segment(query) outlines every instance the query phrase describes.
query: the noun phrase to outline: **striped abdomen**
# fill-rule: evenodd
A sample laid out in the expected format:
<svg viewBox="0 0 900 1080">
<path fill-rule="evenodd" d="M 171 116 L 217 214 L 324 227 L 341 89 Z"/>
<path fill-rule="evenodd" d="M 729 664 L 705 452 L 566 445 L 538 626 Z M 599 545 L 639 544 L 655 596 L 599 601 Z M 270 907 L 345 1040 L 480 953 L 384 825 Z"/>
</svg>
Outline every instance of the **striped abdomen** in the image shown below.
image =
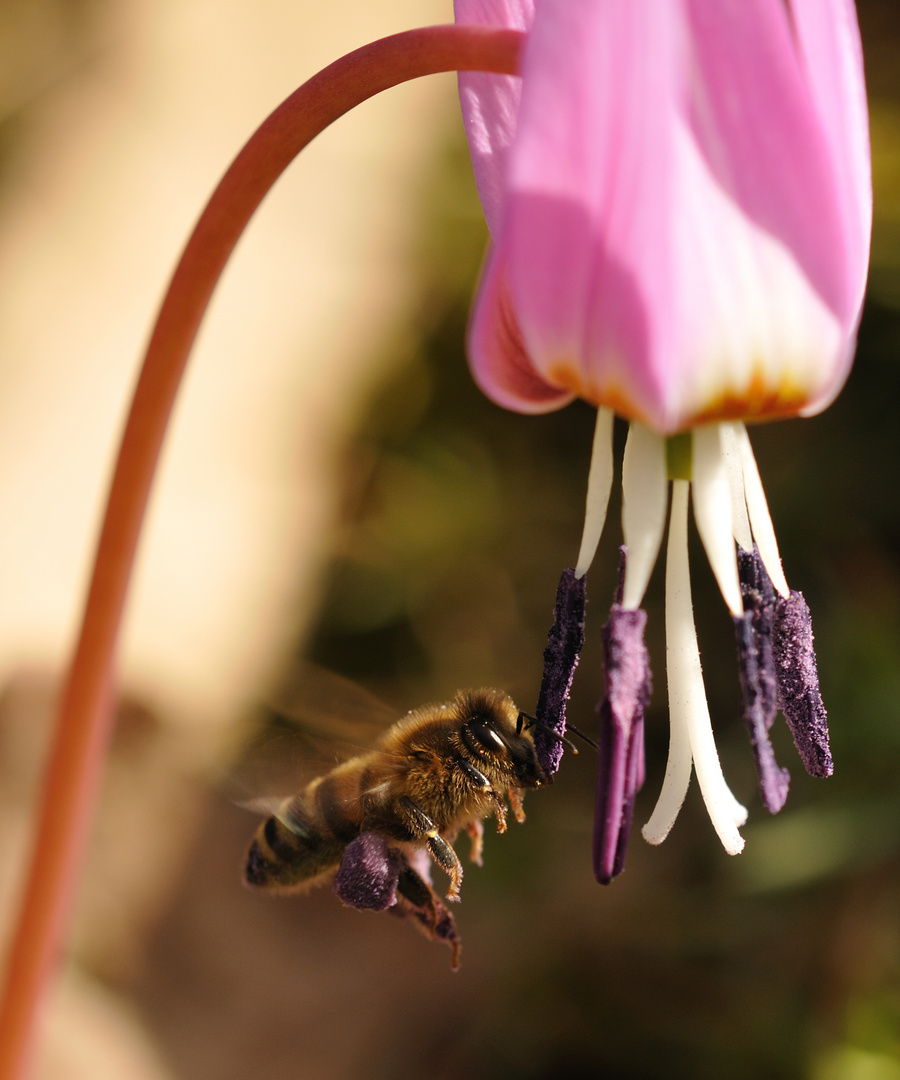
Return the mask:
<svg viewBox="0 0 900 1080">
<path fill-rule="evenodd" d="M 284 801 L 275 813 L 259 827 L 247 853 L 244 876 L 245 883 L 255 887 L 288 889 L 311 883 L 322 874 L 337 867 L 347 843 L 359 834 L 360 824 L 358 811 L 360 770 L 347 764 L 312 782 L 303 792 Z"/>
</svg>

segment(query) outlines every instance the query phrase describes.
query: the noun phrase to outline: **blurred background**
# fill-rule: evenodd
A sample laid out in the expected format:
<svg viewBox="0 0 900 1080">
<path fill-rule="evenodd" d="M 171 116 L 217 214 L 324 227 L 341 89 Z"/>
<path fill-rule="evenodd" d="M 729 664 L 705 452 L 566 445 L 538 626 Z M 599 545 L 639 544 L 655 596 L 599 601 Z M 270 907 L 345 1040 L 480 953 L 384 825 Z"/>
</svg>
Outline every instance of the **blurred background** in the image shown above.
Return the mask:
<svg viewBox="0 0 900 1080">
<path fill-rule="evenodd" d="M 118 725 L 63 976 L 46 1013 L 38 1076 L 135 1080 L 436 1077 L 783 1078 L 894 1080 L 900 1078 L 900 546 L 900 10 L 892 0 L 859 0 L 872 114 L 876 215 L 871 279 L 857 362 L 844 393 L 824 415 L 751 432 L 790 582 L 810 603 L 837 772 L 827 783 L 806 778 L 780 722 L 775 749 L 794 779 L 787 809 L 774 819 L 760 807 L 747 737 L 739 721 L 738 681 L 729 620 L 699 551 L 693 563 L 695 605 L 713 721 L 727 779 L 750 811 L 745 855 L 730 860 L 719 847 L 694 785 L 670 839 L 651 850 L 634 831 L 626 874 L 605 889 L 590 874 L 594 755 L 567 756 L 554 785 L 526 799 L 527 821 L 500 838 L 487 826 L 484 869 L 468 868 L 456 917 L 463 942 L 462 971 L 450 974 L 447 951 L 393 918 L 343 909 L 328 889 L 291 901 L 250 894 L 239 884 L 242 856 L 259 818 L 242 808 L 253 742 L 289 746 L 266 703 L 303 709 L 319 678 L 310 662 L 348 677 L 400 712 L 469 685 L 496 684 L 533 709 L 558 575 L 577 555 L 594 414 L 581 404 L 540 419 L 506 414 L 478 395 L 466 372 L 462 336 L 485 239 L 450 75 L 392 91 L 325 133 L 283 179 L 253 222 L 215 298 L 179 404 L 145 535 L 123 643 Z M 450 0 L 214 0 L 0 0 L 0 934 L 7 939 L 21 886 L 56 687 L 74 634 L 115 442 L 145 336 L 176 255 L 213 184 L 254 126 L 301 81 L 345 51 L 385 33 L 452 18 Z M 590 581 L 587 639 L 569 713 L 591 732 L 602 687 L 600 632 L 615 582 L 618 495 Z M 662 575 L 657 572 L 647 602 L 656 687 L 648 721 L 648 783 L 638 802 L 637 825 L 650 814 L 666 763 Z"/>
</svg>

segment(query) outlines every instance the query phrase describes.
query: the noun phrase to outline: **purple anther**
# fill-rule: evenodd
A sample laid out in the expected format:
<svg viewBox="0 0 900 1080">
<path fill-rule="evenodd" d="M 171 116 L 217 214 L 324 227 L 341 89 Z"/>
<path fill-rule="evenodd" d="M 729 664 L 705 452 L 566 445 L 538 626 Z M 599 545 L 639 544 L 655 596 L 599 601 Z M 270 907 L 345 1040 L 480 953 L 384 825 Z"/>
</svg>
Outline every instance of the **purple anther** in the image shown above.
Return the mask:
<svg viewBox="0 0 900 1080">
<path fill-rule="evenodd" d="M 345 849 L 333 885 L 333 891 L 345 904 L 360 910 L 386 910 L 397 903 L 397 888 L 402 862 L 400 854 L 389 846 L 388 839 L 376 831 L 365 831 L 349 843 Z"/>
<path fill-rule="evenodd" d="M 759 555 L 755 544 L 751 553 L 738 546 L 738 567 L 744 611 L 752 613 L 751 623 L 759 673 L 758 687 L 761 708 L 767 730 L 771 728 L 777 712 L 777 697 L 775 667 L 772 651 L 772 631 L 775 608 L 776 591 Z"/>
<path fill-rule="evenodd" d="M 752 553 L 738 547 L 738 564 L 744 610 L 744 615 L 734 618 L 742 695 L 742 720 L 748 731 L 755 756 L 761 800 L 769 812 L 774 814 L 782 810 L 788 794 L 790 777 L 788 770 L 778 766 L 768 733 L 777 713 L 775 667 L 772 651 L 772 629 L 775 607 L 774 587 L 754 545 Z"/>
<path fill-rule="evenodd" d="M 788 770 L 778 766 L 769 736 L 770 721 L 765 710 L 760 666 L 758 660 L 758 642 L 752 626 L 753 612 L 748 609 L 743 615 L 734 618 L 738 650 L 739 668 L 742 693 L 742 720 L 748 731 L 756 762 L 760 793 L 763 804 L 770 813 L 780 812 L 787 798 L 790 778 Z"/>
<path fill-rule="evenodd" d="M 600 734 L 598 752 L 598 776 L 593 847 L 594 873 L 600 883 L 607 884 L 623 869 L 635 798 L 644 780 L 644 759 L 643 722 L 652 687 L 652 678 L 644 638 L 647 616 L 644 610 L 625 610 L 615 603 L 603 631 L 606 696 L 600 706 Z"/>
<path fill-rule="evenodd" d="M 833 774 L 833 762 L 830 751 L 826 713 L 820 691 L 809 609 L 801 593 L 792 590 L 788 598 L 780 597 L 776 601 L 773 631 L 773 651 L 779 705 L 791 730 L 795 744 L 808 773 L 817 777 L 827 777 Z"/>
<path fill-rule="evenodd" d="M 574 569 L 569 568 L 562 573 L 557 590 L 553 625 L 549 631 L 547 645 L 544 651 L 544 671 L 536 711 L 537 724 L 534 729 L 534 741 L 539 763 L 549 776 L 557 771 L 563 752 L 562 738 L 566 729 L 566 707 L 574 674 L 584 641 L 584 632 L 586 593 L 586 576 L 576 578 Z"/>
</svg>

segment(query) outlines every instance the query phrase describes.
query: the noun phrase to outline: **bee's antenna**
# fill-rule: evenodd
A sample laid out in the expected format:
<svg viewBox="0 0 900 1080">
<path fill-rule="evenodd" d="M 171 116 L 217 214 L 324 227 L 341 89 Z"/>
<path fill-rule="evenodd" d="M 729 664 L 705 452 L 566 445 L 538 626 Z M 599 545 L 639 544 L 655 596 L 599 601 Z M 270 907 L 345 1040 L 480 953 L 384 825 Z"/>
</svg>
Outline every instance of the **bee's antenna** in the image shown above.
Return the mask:
<svg viewBox="0 0 900 1080">
<path fill-rule="evenodd" d="M 590 746 L 595 750 L 599 750 L 599 743 L 570 723 L 567 722 L 567 729 L 577 736 Z"/>
<path fill-rule="evenodd" d="M 549 724 L 523 711 L 519 711 L 517 727 L 517 734 L 521 733 L 523 719 L 529 722 L 524 725 L 526 731 L 536 726 L 540 728 L 549 736 L 565 744 L 574 754 L 578 755 L 578 748 L 565 736 L 560 734 Z M 598 750 L 598 743 L 592 738 L 581 731 L 573 725 L 569 723 L 566 728 L 593 748 Z"/>
</svg>

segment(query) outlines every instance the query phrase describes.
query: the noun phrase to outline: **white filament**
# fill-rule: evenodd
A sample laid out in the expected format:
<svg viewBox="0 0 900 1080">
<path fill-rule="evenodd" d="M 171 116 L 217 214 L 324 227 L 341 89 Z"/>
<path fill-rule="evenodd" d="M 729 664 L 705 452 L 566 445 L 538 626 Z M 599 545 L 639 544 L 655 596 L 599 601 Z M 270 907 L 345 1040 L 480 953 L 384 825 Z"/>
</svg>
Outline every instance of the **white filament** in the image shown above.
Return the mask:
<svg viewBox="0 0 900 1080">
<path fill-rule="evenodd" d="M 719 587 L 732 615 L 739 616 L 743 611 L 732 525 L 732 504 L 729 477 L 723 453 L 719 425 L 708 425 L 694 430 L 692 478 L 695 522 Z"/>
<path fill-rule="evenodd" d="M 688 481 L 678 480 L 673 482 L 666 572 L 666 613 L 667 673 L 670 719 L 670 738 L 669 757 L 663 786 L 656 807 L 641 833 L 648 842 L 659 845 L 668 835 L 686 796 L 693 759 L 704 801 L 717 834 L 729 854 L 738 854 L 745 844 L 737 828 L 746 821 L 747 813 L 725 784 L 714 741 L 705 693 L 691 602 L 687 541 Z"/>
<path fill-rule="evenodd" d="M 744 491 L 744 483 L 742 457 L 733 423 L 723 423 L 720 427 L 721 440 L 724 459 L 728 474 L 732 512 L 732 526 L 734 538 L 743 550 L 748 552 L 752 551 L 753 540 Z"/>
<path fill-rule="evenodd" d="M 623 535 L 627 554 L 622 606 L 628 610 L 639 609 L 657 558 L 664 530 L 667 496 L 666 449 L 664 438 L 635 421 L 630 426 L 624 453 L 622 476 L 623 504 L 622 517 Z"/>
<path fill-rule="evenodd" d="M 784 597 L 788 597 L 790 593 L 784 574 L 774 531 L 758 469 L 746 429 L 742 423 L 733 424 L 736 440 L 741 456 L 746 503 L 753 535 L 762 561 L 776 590 Z"/>
<path fill-rule="evenodd" d="M 575 578 L 582 578 L 593 561 L 605 522 L 613 475 L 613 451 L 612 446 L 613 414 L 609 409 L 599 408 L 597 416 L 588 481 L 584 530 L 575 570 Z"/>
</svg>

